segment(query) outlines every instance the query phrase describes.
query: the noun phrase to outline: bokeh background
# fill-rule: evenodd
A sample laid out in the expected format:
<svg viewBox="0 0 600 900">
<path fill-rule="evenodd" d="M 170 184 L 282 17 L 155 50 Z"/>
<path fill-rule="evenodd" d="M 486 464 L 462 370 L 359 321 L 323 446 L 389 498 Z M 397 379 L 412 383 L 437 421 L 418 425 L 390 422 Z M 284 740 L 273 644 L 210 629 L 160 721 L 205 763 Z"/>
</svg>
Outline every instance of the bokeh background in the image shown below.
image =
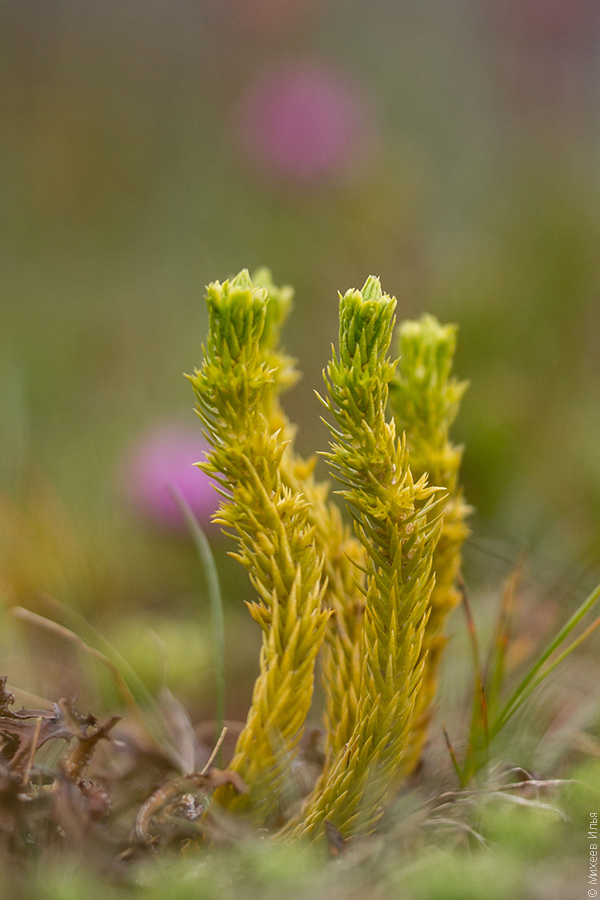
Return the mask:
<svg viewBox="0 0 600 900">
<path fill-rule="evenodd" d="M 190 386 L 181 375 L 199 364 L 206 325 L 202 286 L 246 267 L 270 266 L 276 281 L 296 287 L 295 311 L 286 333 L 287 348 L 297 357 L 305 378 L 288 397 L 287 410 L 300 426 L 298 446 L 305 454 L 327 446 L 314 395 L 337 330 L 337 291 L 360 286 L 371 272 L 398 298 L 400 318 L 428 311 L 461 327 L 456 371 L 471 382 L 454 434 L 464 445 L 465 494 L 476 509 L 466 577 L 490 571 L 497 584 L 525 550 L 541 591 L 568 606 L 596 567 L 600 548 L 600 8 L 596 0 L 370 0 L 101 0 L 5 0 L 0 9 L 0 253 L 2 277 L 2 327 L 0 333 L 0 563 L 4 610 L 17 603 L 47 613 L 47 593 L 94 621 L 153 686 L 168 661 L 170 680 L 200 715 L 210 713 L 211 639 L 202 573 L 163 484 L 177 480 L 206 524 L 209 512 L 204 487 L 189 478 L 190 462 L 203 455 Z M 227 603 L 230 715 L 243 715 L 256 666 L 257 635 L 242 606 L 250 587 L 226 556 L 227 543 L 211 532 Z M 44 672 L 34 678 L 23 660 L 39 649 L 39 635 L 12 627 L 2 669 L 39 692 L 69 683 L 72 662 L 63 645 L 43 643 Z"/>
</svg>

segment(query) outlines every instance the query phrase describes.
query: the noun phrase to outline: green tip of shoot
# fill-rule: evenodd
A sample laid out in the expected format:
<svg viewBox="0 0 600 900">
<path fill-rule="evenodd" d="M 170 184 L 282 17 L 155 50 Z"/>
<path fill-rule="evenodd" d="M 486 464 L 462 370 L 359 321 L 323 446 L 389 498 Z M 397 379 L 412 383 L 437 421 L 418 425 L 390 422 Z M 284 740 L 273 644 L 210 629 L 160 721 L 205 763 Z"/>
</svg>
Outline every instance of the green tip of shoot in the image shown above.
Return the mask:
<svg viewBox="0 0 600 900">
<path fill-rule="evenodd" d="M 251 289 L 253 286 L 251 278 L 248 269 L 244 267 L 230 282 L 231 287 L 239 287 L 245 289 Z"/>
<path fill-rule="evenodd" d="M 369 276 L 363 287 L 361 293 L 365 301 L 380 300 L 382 297 L 382 292 L 380 280 L 377 276 Z"/>
<path fill-rule="evenodd" d="M 382 292 L 379 279 L 370 276 L 362 291 L 350 290 L 340 297 L 340 327 L 339 336 L 341 357 L 345 364 L 355 359 L 358 348 L 361 367 L 372 364 L 386 354 L 390 344 L 394 323 L 395 298 Z"/>
<path fill-rule="evenodd" d="M 252 283 L 255 288 L 260 288 L 266 290 L 267 303 L 265 324 L 261 340 L 261 345 L 266 352 L 273 351 L 278 353 L 282 364 L 284 360 L 279 345 L 282 328 L 291 312 L 294 294 L 293 288 L 288 285 L 277 286 L 273 280 L 271 272 L 268 268 L 263 267 L 252 273 Z M 284 368 L 293 368 L 292 361 L 286 358 Z M 295 375 L 291 381 L 297 380 Z"/>
</svg>

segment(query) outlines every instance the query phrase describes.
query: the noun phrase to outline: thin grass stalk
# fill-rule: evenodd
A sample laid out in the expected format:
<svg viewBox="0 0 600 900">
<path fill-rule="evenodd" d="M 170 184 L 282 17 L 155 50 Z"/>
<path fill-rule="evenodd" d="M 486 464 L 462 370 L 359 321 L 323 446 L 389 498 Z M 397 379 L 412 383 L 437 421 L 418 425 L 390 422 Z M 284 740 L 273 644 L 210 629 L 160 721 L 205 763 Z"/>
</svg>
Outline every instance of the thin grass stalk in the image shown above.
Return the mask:
<svg viewBox="0 0 600 900">
<path fill-rule="evenodd" d="M 206 534 L 183 496 L 174 484 L 170 486 L 171 493 L 183 516 L 199 556 L 206 581 L 211 611 L 213 644 L 213 661 L 215 684 L 215 718 L 217 725 L 217 734 L 221 735 L 224 729 L 226 701 L 225 657 L 225 634 L 223 601 L 219 578 L 214 558 Z M 222 751 L 220 743 L 216 756 L 218 767 L 222 768 Z"/>
<path fill-rule="evenodd" d="M 493 714 L 497 707 L 505 677 L 506 654 L 509 646 L 517 593 L 522 572 L 522 567 L 520 563 L 508 577 L 504 585 L 499 609 L 485 674 L 484 681 L 487 687 L 487 693 L 490 712 Z"/>
<path fill-rule="evenodd" d="M 478 636 L 476 627 L 465 586 L 461 579 L 459 583 L 472 654 L 475 683 L 469 738 L 466 758 L 463 768 L 463 775 L 468 780 L 472 772 L 476 771 L 487 762 L 489 749 L 489 732 L 488 709 Z"/>
<path fill-rule="evenodd" d="M 564 652 L 545 672 L 541 671 L 545 664 L 571 633 L 583 618 L 593 607 L 600 598 L 600 585 L 598 585 L 583 602 L 560 630 L 522 680 L 512 694 L 490 726 L 490 738 L 494 738 L 534 690 L 560 662 L 570 654 L 581 641 L 577 639 Z"/>
</svg>

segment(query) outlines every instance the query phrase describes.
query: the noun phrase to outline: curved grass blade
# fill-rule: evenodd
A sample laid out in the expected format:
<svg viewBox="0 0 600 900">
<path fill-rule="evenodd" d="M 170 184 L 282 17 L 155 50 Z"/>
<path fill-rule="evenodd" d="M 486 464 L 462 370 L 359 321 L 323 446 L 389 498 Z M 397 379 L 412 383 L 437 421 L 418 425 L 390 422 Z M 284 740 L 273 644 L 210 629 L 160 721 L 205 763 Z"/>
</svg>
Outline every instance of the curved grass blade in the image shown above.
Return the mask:
<svg viewBox="0 0 600 900">
<path fill-rule="evenodd" d="M 600 583 L 564 625 L 520 683 L 495 719 L 490 729 L 490 738 L 495 737 L 506 723 L 519 708 L 531 693 L 562 660 L 572 652 L 592 629 L 588 629 L 581 637 L 573 641 L 565 651 L 544 671 L 544 666 L 553 654 L 564 642 L 578 624 L 600 598 Z"/>
<path fill-rule="evenodd" d="M 82 630 L 87 632 L 107 649 L 105 653 L 90 644 L 77 632 L 53 620 L 20 607 L 13 608 L 12 612 L 16 617 L 56 634 L 96 659 L 108 668 L 127 707 L 152 744 L 160 750 L 171 762 L 175 767 L 184 771 L 185 762 L 179 750 L 174 744 L 163 714 L 155 699 L 134 670 L 108 640 L 82 617 L 53 598 L 46 596 L 45 601 L 58 610 L 70 615 Z M 135 693 L 131 686 L 135 682 Z M 124 669 L 127 673 L 127 678 L 123 673 Z"/>
<path fill-rule="evenodd" d="M 22 607 L 14 607 L 12 612 L 15 617 L 23 621 L 33 624 L 61 637 L 65 640 L 74 644 L 82 650 L 101 662 L 110 670 L 126 705 L 137 721 L 147 730 L 147 727 L 135 698 L 117 665 L 104 654 L 87 644 L 79 635 L 62 625 Z"/>
<path fill-rule="evenodd" d="M 445 725 L 442 725 L 443 734 L 445 741 L 453 766 L 458 777 L 461 788 L 465 787 L 468 780 L 459 763 L 458 758 Z"/>
<path fill-rule="evenodd" d="M 99 654 L 104 657 L 118 670 L 139 709 L 143 707 L 150 711 L 152 718 L 152 728 L 158 733 L 160 742 L 168 744 L 171 755 L 178 752 L 171 739 L 160 707 L 152 693 L 131 665 L 114 645 L 96 628 L 74 609 L 48 594 L 43 595 L 44 604 L 56 614 L 60 614 L 71 625 L 70 629 L 64 628 L 79 637 L 92 655 Z M 146 729 L 152 731 L 149 727 L 146 715 Z M 54 618 L 46 620 L 54 623 Z M 60 623 L 56 623 L 60 629 Z M 140 710 L 140 715 L 144 715 Z M 102 648 L 99 652 L 98 647 Z"/>
<path fill-rule="evenodd" d="M 509 719 L 531 694 L 561 662 L 562 662 L 582 643 L 586 640 L 588 636 L 600 626 L 600 616 L 593 623 L 560 654 L 543 672 L 529 684 L 518 704 L 509 714 Z"/>
<path fill-rule="evenodd" d="M 170 485 L 169 489 L 187 525 L 201 561 L 208 590 L 212 619 L 214 650 L 215 696 L 217 733 L 222 734 L 225 718 L 225 635 L 222 594 L 217 569 L 210 545 L 200 524 L 182 494 L 175 485 Z M 218 748 L 217 765 L 222 767 L 222 750 Z"/>
<path fill-rule="evenodd" d="M 513 626 L 517 595 L 522 575 L 522 561 L 520 561 L 505 581 L 492 642 L 484 676 L 484 683 L 487 689 L 487 697 L 489 710 L 493 713 L 497 708 L 505 678 L 506 656 L 511 637 L 511 633 Z"/>
<path fill-rule="evenodd" d="M 475 681 L 472 713 L 467 755 L 464 765 L 463 773 L 467 781 L 487 761 L 489 745 L 489 732 L 488 711 L 479 643 L 477 631 L 464 582 L 459 577 L 458 584 L 467 625 L 472 654 Z"/>
</svg>

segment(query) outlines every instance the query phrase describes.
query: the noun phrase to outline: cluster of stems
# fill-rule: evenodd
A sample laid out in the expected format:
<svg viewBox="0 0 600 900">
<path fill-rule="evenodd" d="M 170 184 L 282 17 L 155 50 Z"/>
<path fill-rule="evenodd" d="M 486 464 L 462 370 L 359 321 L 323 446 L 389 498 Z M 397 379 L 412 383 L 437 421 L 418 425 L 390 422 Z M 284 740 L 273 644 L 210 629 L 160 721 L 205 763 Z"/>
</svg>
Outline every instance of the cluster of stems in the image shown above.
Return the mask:
<svg viewBox="0 0 600 900">
<path fill-rule="evenodd" d="M 442 399 L 426 380 L 423 403 L 413 397 L 419 386 L 410 381 L 408 370 L 424 353 L 429 370 L 426 330 L 411 343 L 409 331 L 400 332 L 409 349 L 399 366 L 389 358 L 396 300 L 382 292 L 378 279 L 369 278 L 362 291 L 350 291 L 340 299 L 339 349 L 327 369 L 324 403 L 331 417 L 332 444 L 326 458 L 354 521 L 353 533 L 329 495 L 329 485 L 314 479 L 314 459 L 305 460 L 294 450 L 294 429 L 283 411 L 279 396 L 298 379 L 294 363 L 279 347 L 280 332 L 291 307 L 292 289 L 274 286 L 267 269 L 250 277 L 245 269 L 233 280 L 208 286 L 209 335 L 202 366 L 191 378 L 210 451 L 202 468 L 218 482 L 223 499 L 217 519 L 237 540 L 236 558 L 247 568 L 258 598 L 246 605 L 264 632 L 259 671 L 245 727 L 238 740 L 231 766 L 247 783 L 250 793 L 238 796 L 229 785 L 216 791 L 214 801 L 235 812 L 245 812 L 264 826 L 281 822 L 282 799 L 312 698 L 315 666 L 319 653 L 325 701 L 325 767 L 313 790 L 282 833 L 321 839 L 328 821 L 346 837 L 372 829 L 388 792 L 421 752 L 431 699 L 420 687 L 435 684 L 440 629 L 455 600 L 454 590 L 465 508 L 456 483 L 460 452 L 447 442 L 447 431 L 464 387 L 447 378 L 454 346 L 450 338 L 433 352 L 445 393 Z M 394 419 L 386 416 L 391 385 Z M 442 418 L 431 410 L 444 405 Z"/>
</svg>

